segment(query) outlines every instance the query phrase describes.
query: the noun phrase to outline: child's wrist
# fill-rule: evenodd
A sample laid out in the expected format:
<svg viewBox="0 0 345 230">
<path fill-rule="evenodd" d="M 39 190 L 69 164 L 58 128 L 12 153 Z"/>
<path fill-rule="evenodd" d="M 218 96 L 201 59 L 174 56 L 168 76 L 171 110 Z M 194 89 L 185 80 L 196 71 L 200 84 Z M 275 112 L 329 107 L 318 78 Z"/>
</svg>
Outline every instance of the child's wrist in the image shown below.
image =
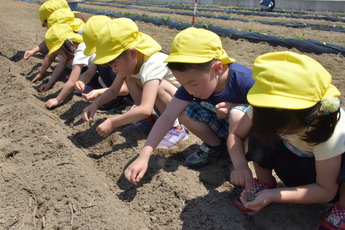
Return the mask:
<svg viewBox="0 0 345 230">
<path fill-rule="evenodd" d="M 148 161 L 150 157 L 152 152 L 147 150 L 146 148 L 145 150 L 145 146 L 141 152 L 140 151 L 139 158 L 140 158 L 144 159 Z"/>
</svg>

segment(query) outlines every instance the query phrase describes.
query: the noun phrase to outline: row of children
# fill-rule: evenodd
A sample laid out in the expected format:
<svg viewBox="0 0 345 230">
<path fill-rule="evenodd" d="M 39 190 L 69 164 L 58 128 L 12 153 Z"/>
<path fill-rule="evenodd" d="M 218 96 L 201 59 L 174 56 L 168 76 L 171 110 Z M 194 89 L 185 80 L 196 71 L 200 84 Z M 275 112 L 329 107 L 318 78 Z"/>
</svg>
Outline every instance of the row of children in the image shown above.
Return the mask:
<svg viewBox="0 0 345 230">
<path fill-rule="evenodd" d="M 245 188 L 234 204 L 245 213 L 254 213 L 274 202 L 281 203 L 313 203 L 336 202 L 316 229 L 345 229 L 345 162 L 343 157 L 345 150 L 345 112 L 340 106 L 338 89 L 331 84 L 332 77 L 321 64 L 307 56 L 288 51 L 263 54 L 256 59 L 251 70 L 229 57 L 223 48 L 219 36 L 208 30 L 191 27 L 179 32 L 172 42 L 169 54 L 162 52 L 162 47 L 150 36 L 141 32 L 132 20 L 125 18 L 110 19 L 105 16 L 93 16 L 87 20 L 81 35 L 75 32 L 69 23 L 56 23 L 50 26 L 45 36 L 45 42 L 49 50 L 48 55 L 60 54 L 65 60 L 73 60 L 71 76 L 54 102 L 45 105 L 49 108 L 57 106 L 74 88 L 83 92 L 87 83 L 84 73 L 92 70 L 92 78 L 98 67 L 111 68 L 116 76 L 108 89 L 93 98 L 93 102 L 83 110 L 82 117 L 87 122 L 92 120 L 98 108 L 122 94 L 128 92 L 137 106 L 123 114 L 107 119 L 96 128 L 99 135 L 106 137 L 117 127 L 145 120 L 151 122 L 152 129 L 137 159 L 125 169 L 124 175 L 128 181 L 137 184 L 143 177 L 148 167 L 149 157 L 157 147 L 172 147 L 187 137 L 186 128 L 203 141 L 198 151 L 186 158 L 186 166 L 196 169 L 204 167 L 217 157 L 230 157 L 234 167 L 229 176 L 231 183 Z M 85 55 L 82 59 L 90 58 L 89 68 L 80 76 L 82 69 L 86 64 L 75 64 L 78 50 Z M 272 176 L 273 169 L 285 186 L 277 188 L 276 178 Z M 248 160 L 253 162 L 256 179 L 248 165 Z M 154 122 L 156 112 L 160 117 Z"/>
</svg>

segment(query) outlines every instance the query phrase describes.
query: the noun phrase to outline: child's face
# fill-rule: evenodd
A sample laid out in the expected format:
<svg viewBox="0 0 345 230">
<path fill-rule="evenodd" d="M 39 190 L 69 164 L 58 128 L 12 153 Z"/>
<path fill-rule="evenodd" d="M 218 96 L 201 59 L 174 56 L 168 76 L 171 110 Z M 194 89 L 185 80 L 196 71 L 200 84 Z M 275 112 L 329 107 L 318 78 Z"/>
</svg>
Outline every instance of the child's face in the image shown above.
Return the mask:
<svg viewBox="0 0 345 230">
<path fill-rule="evenodd" d="M 215 72 L 213 66 L 212 66 L 211 70 L 207 71 L 194 70 L 190 70 L 183 72 L 177 71 L 173 71 L 174 76 L 187 91 L 190 94 L 197 98 L 204 99 L 206 99 L 210 97 L 213 93 L 218 83 L 218 77 Z"/>
<path fill-rule="evenodd" d="M 125 53 L 113 60 L 108 63 L 108 65 L 112 68 L 113 72 L 117 73 L 118 75 L 125 76 L 129 76 L 133 74 L 136 66 L 136 60 L 131 54 L 129 50 L 127 50 L 126 53 Z"/>
</svg>

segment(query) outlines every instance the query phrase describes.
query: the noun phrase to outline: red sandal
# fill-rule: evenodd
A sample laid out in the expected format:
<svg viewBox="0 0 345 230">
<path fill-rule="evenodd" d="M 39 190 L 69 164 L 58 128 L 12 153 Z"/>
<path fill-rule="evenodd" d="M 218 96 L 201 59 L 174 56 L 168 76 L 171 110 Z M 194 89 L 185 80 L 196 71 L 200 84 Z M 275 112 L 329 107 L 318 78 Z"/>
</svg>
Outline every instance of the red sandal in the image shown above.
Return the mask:
<svg viewBox="0 0 345 230">
<path fill-rule="evenodd" d="M 336 203 L 328 210 L 325 216 L 323 222 L 322 220 L 316 229 L 317 230 L 345 230 L 345 208 L 341 207 L 338 203 Z"/>
<path fill-rule="evenodd" d="M 264 183 L 255 178 L 253 178 L 253 185 L 254 191 L 252 195 L 249 199 L 252 200 L 256 198 L 255 194 L 265 189 L 272 189 L 277 187 L 277 183 L 275 178 L 273 177 L 272 176 L 272 181 L 269 183 Z M 249 215 L 253 215 L 258 212 L 251 209 L 246 208 L 242 203 L 239 196 L 234 201 L 235 206 L 240 209 L 243 213 L 245 213 Z"/>
</svg>

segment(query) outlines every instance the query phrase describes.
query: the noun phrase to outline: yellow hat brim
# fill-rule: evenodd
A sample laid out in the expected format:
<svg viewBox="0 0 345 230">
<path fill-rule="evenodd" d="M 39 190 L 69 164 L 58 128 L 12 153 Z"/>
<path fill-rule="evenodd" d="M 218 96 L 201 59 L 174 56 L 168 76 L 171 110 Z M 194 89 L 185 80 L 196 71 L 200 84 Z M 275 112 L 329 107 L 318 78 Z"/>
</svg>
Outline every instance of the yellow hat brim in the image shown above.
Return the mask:
<svg viewBox="0 0 345 230">
<path fill-rule="evenodd" d="M 63 44 L 67 39 L 71 39 L 73 42 L 78 43 L 82 43 L 83 41 L 82 37 L 80 34 L 74 33 L 72 29 L 69 25 L 65 24 L 54 24 L 53 26 L 48 29 L 45 35 L 45 41 L 47 46 L 49 50 L 48 55 L 50 55 L 60 49 Z"/>
</svg>

